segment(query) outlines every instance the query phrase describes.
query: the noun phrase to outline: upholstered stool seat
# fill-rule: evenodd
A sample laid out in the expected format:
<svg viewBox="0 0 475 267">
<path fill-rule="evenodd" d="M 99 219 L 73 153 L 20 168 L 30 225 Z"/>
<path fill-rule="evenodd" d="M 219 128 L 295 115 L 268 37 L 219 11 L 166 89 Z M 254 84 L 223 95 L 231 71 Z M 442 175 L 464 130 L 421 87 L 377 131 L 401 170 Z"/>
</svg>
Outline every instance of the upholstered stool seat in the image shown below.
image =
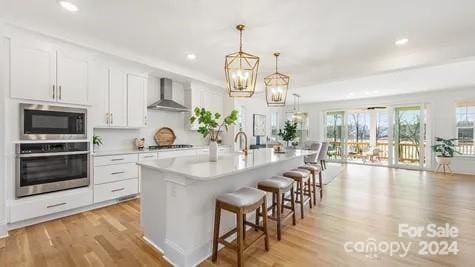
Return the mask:
<svg viewBox="0 0 475 267">
<path fill-rule="evenodd" d="M 320 198 L 321 200 L 323 196 L 323 192 L 322 173 L 322 166 L 319 164 L 305 164 L 307 165 L 299 166 L 298 169 L 304 169 L 310 171 L 312 175 L 312 188 L 314 205 L 316 205 L 316 189 L 318 186 L 320 193 Z M 318 185 L 316 182 L 316 177 L 318 173 L 319 181 Z"/>
<path fill-rule="evenodd" d="M 260 216 L 264 216 L 268 218 L 277 222 L 277 236 L 278 240 L 281 240 L 281 226 L 282 222 L 291 217 L 293 225 L 297 224 L 296 223 L 295 212 L 295 202 L 293 185 L 295 181 L 294 179 L 280 176 L 275 176 L 270 179 L 268 179 L 258 182 L 258 189 L 271 193 L 272 193 L 272 205 L 268 207 L 265 213 L 257 213 L 256 220 L 256 224 L 257 226 Z M 290 199 L 286 199 L 285 196 L 286 193 L 290 193 Z M 285 204 L 285 200 L 290 201 L 290 206 Z M 284 214 L 284 209 L 290 210 L 287 214 Z M 269 210 L 272 210 L 271 216 L 267 215 Z"/>
<path fill-rule="evenodd" d="M 266 192 L 261 190 L 249 187 L 243 187 L 231 193 L 226 193 L 221 195 L 216 198 L 214 225 L 213 244 L 212 261 L 217 262 L 218 242 L 236 251 L 237 253 L 237 266 L 243 266 L 243 253 L 245 249 L 262 238 L 264 238 L 266 251 L 269 251 L 269 241 L 267 227 L 267 216 L 263 216 L 263 224 L 261 227 L 257 222 L 256 224 L 246 221 L 246 214 L 252 212 L 256 211 L 256 218 L 261 208 L 263 214 L 267 209 L 266 198 Z M 220 236 L 219 235 L 221 211 L 223 209 L 236 214 L 236 221 L 237 227 Z M 246 247 L 244 241 L 246 224 L 262 231 L 262 234 L 258 236 Z M 225 240 L 227 238 L 234 234 L 235 232 L 237 235 L 236 245 Z"/>
<path fill-rule="evenodd" d="M 295 180 L 297 184 L 297 189 L 295 190 L 296 198 L 295 203 L 300 204 L 300 210 L 302 220 L 304 217 L 304 206 L 308 201 L 310 209 L 312 208 L 311 185 L 310 177 L 312 173 L 308 170 L 304 169 L 293 169 L 286 172 L 282 175 L 285 177 L 291 178 Z M 289 199 L 284 199 L 287 200 Z"/>
<path fill-rule="evenodd" d="M 294 182 L 294 180 L 290 178 L 288 178 L 281 176 L 275 176 L 270 179 L 268 179 L 258 182 L 258 185 L 268 187 L 279 189 L 283 189 L 287 188 L 293 184 Z"/>
<path fill-rule="evenodd" d="M 247 187 L 243 187 L 234 192 L 228 193 L 223 194 L 217 197 L 217 200 L 230 205 L 237 207 L 242 207 L 251 205 L 256 203 L 260 201 L 264 197 L 266 193 L 263 191 L 255 188 Z"/>
</svg>

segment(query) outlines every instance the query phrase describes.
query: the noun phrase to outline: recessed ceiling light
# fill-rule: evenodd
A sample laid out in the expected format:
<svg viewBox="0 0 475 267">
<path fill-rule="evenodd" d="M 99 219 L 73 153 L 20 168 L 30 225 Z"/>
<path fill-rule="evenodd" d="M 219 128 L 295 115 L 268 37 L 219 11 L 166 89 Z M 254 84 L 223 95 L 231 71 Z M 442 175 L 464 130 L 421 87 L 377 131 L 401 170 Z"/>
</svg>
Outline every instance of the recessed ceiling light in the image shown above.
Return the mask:
<svg viewBox="0 0 475 267">
<path fill-rule="evenodd" d="M 76 12 L 80 9 L 73 3 L 68 1 L 59 1 L 59 3 L 61 6 L 61 7 L 70 12 Z"/>
<path fill-rule="evenodd" d="M 195 60 L 196 59 L 196 55 L 192 53 L 188 53 L 190 54 L 187 54 L 187 59 L 190 60 Z"/>
<path fill-rule="evenodd" d="M 395 43 L 397 46 L 403 46 L 407 44 L 409 40 L 406 38 L 401 38 L 403 39 L 396 40 Z"/>
</svg>

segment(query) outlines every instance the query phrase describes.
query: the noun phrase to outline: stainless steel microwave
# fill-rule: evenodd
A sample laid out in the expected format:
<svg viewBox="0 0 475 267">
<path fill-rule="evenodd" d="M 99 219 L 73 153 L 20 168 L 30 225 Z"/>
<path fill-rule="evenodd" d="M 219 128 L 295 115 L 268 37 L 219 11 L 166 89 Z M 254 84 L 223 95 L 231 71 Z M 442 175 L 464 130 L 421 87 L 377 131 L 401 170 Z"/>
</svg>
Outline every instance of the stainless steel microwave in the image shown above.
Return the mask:
<svg viewBox="0 0 475 267">
<path fill-rule="evenodd" d="M 25 140 L 52 140 L 75 139 L 87 139 L 87 109 L 63 107 L 59 106 L 28 104 L 20 104 L 20 139 Z"/>
</svg>

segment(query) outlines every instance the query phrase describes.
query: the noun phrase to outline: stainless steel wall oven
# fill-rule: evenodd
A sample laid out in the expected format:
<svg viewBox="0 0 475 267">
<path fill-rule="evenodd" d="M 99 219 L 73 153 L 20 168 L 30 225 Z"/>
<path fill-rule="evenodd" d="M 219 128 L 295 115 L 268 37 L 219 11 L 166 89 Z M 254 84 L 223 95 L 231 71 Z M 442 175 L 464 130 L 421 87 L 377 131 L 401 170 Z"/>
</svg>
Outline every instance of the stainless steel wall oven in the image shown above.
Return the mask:
<svg viewBox="0 0 475 267">
<path fill-rule="evenodd" d="M 90 180 L 89 169 L 90 159 L 88 142 L 57 142 L 53 143 L 35 143 L 17 144 L 16 171 L 16 198 L 27 196 L 56 191 L 85 186 L 89 186 Z"/>
</svg>

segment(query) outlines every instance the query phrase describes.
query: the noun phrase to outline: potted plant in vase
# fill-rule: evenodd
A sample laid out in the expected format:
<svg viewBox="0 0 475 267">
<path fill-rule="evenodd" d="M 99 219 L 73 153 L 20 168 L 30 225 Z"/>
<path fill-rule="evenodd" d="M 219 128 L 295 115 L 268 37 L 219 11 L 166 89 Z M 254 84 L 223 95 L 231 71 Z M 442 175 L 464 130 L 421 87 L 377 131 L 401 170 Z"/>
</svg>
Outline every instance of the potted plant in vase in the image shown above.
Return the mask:
<svg viewBox="0 0 475 267">
<path fill-rule="evenodd" d="M 282 139 L 284 141 L 287 143 L 287 147 L 289 147 L 289 142 L 293 141 L 297 136 L 297 122 L 287 121 L 286 121 L 283 129 L 280 129 L 278 134 Z"/>
<path fill-rule="evenodd" d="M 455 153 L 460 154 L 462 154 L 456 150 L 454 142 L 458 139 L 454 138 L 450 139 L 446 139 L 438 137 L 437 136 L 435 141 L 436 141 L 435 145 L 432 146 L 433 151 L 436 153 L 436 162 L 440 165 L 449 165 Z"/>
<path fill-rule="evenodd" d="M 190 118 L 190 123 L 198 122 L 198 132 L 206 139 L 209 135 L 210 140 L 209 149 L 209 160 L 213 162 L 217 161 L 218 156 L 216 151 L 218 151 L 217 146 L 218 135 L 223 129 L 227 131 L 228 127 L 236 123 L 238 114 L 238 110 L 233 110 L 227 117 L 226 116 L 220 124 L 218 120 L 222 117 L 220 113 L 213 113 L 209 111 L 204 108 L 196 107 L 193 112 L 193 114 Z"/>
<path fill-rule="evenodd" d="M 94 150 L 102 145 L 103 145 L 102 137 L 95 135 L 93 135 L 93 139 L 92 139 Z"/>
</svg>

